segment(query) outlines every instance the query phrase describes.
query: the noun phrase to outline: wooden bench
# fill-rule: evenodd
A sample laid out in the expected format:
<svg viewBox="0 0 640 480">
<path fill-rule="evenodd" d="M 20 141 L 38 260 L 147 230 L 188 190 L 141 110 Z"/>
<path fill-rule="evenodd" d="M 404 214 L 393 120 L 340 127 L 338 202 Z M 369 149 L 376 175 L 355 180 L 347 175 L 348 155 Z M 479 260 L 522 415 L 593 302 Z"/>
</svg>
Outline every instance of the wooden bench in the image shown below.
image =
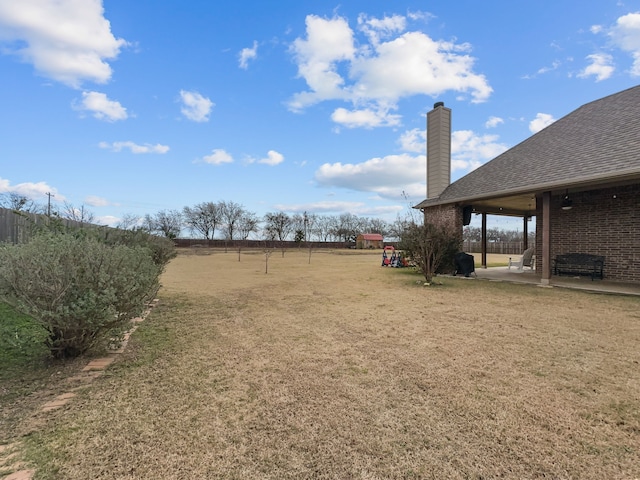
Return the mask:
<svg viewBox="0 0 640 480">
<path fill-rule="evenodd" d="M 603 279 L 603 269 L 605 257 L 603 256 L 581 253 L 570 253 L 557 255 L 554 260 L 554 275 L 586 275 L 591 276 L 592 281 L 596 278 Z"/>
</svg>

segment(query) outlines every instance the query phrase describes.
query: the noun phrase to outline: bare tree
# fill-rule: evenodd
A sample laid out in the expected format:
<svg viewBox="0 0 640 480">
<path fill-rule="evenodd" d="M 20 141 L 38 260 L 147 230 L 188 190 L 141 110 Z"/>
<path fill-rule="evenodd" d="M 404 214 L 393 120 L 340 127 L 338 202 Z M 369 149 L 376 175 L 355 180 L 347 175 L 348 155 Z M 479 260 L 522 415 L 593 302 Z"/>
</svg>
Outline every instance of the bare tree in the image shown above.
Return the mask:
<svg viewBox="0 0 640 480">
<path fill-rule="evenodd" d="M 315 221 L 310 231 L 316 236 L 316 238 L 320 241 L 324 242 L 328 241 L 332 234 L 335 224 L 335 218 L 331 216 L 323 215 L 321 216 L 315 216 Z"/>
<path fill-rule="evenodd" d="M 137 228 L 141 227 L 143 218 L 137 215 L 129 213 L 125 213 L 121 218 L 117 224 L 116 227 L 123 230 L 134 230 Z"/>
<path fill-rule="evenodd" d="M 335 235 L 340 241 L 349 242 L 355 242 L 357 235 L 362 231 L 362 220 L 354 214 L 346 213 L 339 215 L 335 227 Z"/>
<path fill-rule="evenodd" d="M 453 255 L 459 250 L 461 243 L 461 232 L 457 231 L 456 227 L 448 218 L 444 210 L 433 208 L 429 213 L 429 222 L 420 222 L 413 218 L 407 219 L 404 230 L 401 234 L 400 248 L 405 251 L 406 256 L 414 262 L 424 276 L 427 285 L 431 284 L 433 277 L 447 258 L 453 259 Z"/>
<path fill-rule="evenodd" d="M 283 258 L 285 254 L 285 242 L 293 230 L 294 224 L 292 218 L 285 213 L 281 212 L 273 213 L 271 212 L 264 215 L 265 224 L 265 230 L 269 239 L 279 241 Z"/>
<path fill-rule="evenodd" d="M 16 211 L 20 211 L 30 213 L 35 213 L 39 210 L 39 206 L 34 201 L 23 195 L 14 192 L 0 193 L 0 207 L 10 209 Z"/>
<path fill-rule="evenodd" d="M 191 207 L 184 207 L 183 212 L 185 223 L 192 232 L 198 232 L 203 235 L 205 239 L 214 239 L 216 228 L 221 223 L 222 211 L 221 204 L 212 202 L 204 202 Z"/>
<path fill-rule="evenodd" d="M 65 201 L 64 203 L 63 210 L 60 216 L 67 219 L 80 223 L 81 225 L 94 222 L 94 214 L 90 211 L 83 205 L 78 208 L 74 207 L 71 203 Z"/>
<path fill-rule="evenodd" d="M 152 216 L 148 214 L 144 216 L 144 227 L 150 232 L 154 232 L 159 233 L 168 238 L 173 239 L 178 237 L 183 227 L 183 218 L 181 212 L 176 210 L 162 210 Z"/>
<path fill-rule="evenodd" d="M 266 248 L 263 250 L 265 257 L 265 274 L 269 273 L 268 272 L 268 261 L 273 252 L 273 249 L 270 249 Z"/>
<path fill-rule="evenodd" d="M 388 223 L 381 219 L 375 218 L 366 219 L 366 227 L 367 233 L 376 233 L 381 235 L 384 237 L 388 236 L 390 232 L 390 227 Z M 364 231 L 360 233 L 365 233 Z"/>
<path fill-rule="evenodd" d="M 259 220 L 254 212 L 244 211 L 242 215 L 238 221 L 236 229 L 241 240 L 247 240 L 251 233 L 257 233 L 259 229 Z"/>
<path fill-rule="evenodd" d="M 265 226 L 265 230 L 269 239 L 283 241 L 292 233 L 294 225 L 292 218 L 285 213 L 281 212 L 270 212 L 264 215 Z"/>
<path fill-rule="evenodd" d="M 237 229 L 237 226 L 245 211 L 243 206 L 232 201 L 228 202 L 223 201 L 219 203 L 221 215 L 221 220 L 223 224 L 223 229 L 226 240 L 233 240 Z"/>
<path fill-rule="evenodd" d="M 236 229 L 240 237 L 243 242 L 237 242 L 238 260 L 240 262 L 241 256 L 242 244 L 247 240 L 250 234 L 258 231 L 259 220 L 256 215 L 252 212 L 244 211 L 240 219 L 238 220 Z"/>
</svg>

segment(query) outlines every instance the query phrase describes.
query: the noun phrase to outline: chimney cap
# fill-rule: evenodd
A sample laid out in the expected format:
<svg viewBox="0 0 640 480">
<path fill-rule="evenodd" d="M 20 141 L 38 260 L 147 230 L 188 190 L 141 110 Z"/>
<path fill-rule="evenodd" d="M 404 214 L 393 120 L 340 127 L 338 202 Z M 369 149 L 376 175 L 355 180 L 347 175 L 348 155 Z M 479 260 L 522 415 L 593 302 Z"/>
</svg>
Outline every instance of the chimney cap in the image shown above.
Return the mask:
<svg viewBox="0 0 640 480">
<path fill-rule="evenodd" d="M 434 109 L 440 107 L 444 107 L 444 102 L 440 101 L 438 102 L 436 102 L 433 107 Z"/>
</svg>

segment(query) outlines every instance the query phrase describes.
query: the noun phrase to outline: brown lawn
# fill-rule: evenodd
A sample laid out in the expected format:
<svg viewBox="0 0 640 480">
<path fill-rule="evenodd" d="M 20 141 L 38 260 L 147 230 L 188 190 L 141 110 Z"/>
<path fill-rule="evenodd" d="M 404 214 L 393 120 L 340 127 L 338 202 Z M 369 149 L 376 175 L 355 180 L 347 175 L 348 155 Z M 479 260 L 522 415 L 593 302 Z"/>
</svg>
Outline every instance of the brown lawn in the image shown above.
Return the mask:
<svg viewBox="0 0 640 480">
<path fill-rule="evenodd" d="M 380 253 L 342 252 L 314 252 L 309 263 L 307 251 L 272 254 L 265 275 L 265 256 L 260 252 L 227 252 L 190 252 L 173 260 L 164 276 L 159 304 L 134 335 L 123 358 L 27 440 L 30 458 L 38 462 L 38 478 L 83 479 L 462 479 L 475 478 L 632 479 L 640 477 L 640 309 L 637 299 L 443 277 L 441 286 L 423 287 L 419 277 L 405 270 L 380 268 Z"/>
</svg>

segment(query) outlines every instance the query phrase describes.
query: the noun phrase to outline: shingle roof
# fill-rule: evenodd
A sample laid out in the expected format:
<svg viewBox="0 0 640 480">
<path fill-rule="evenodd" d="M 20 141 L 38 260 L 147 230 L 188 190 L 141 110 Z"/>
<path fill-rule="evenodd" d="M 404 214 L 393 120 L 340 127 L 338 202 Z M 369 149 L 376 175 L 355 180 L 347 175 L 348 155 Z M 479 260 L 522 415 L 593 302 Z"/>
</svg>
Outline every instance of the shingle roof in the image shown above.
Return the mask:
<svg viewBox="0 0 640 480">
<path fill-rule="evenodd" d="M 546 187 L 570 185 L 597 178 L 615 178 L 627 174 L 640 175 L 640 85 L 584 105 L 507 151 L 447 187 L 438 198 L 425 200 L 417 207 L 455 202 L 462 199 L 487 197 L 496 194 L 505 194 L 536 190 L 542 190 Z"/>
</svg>

